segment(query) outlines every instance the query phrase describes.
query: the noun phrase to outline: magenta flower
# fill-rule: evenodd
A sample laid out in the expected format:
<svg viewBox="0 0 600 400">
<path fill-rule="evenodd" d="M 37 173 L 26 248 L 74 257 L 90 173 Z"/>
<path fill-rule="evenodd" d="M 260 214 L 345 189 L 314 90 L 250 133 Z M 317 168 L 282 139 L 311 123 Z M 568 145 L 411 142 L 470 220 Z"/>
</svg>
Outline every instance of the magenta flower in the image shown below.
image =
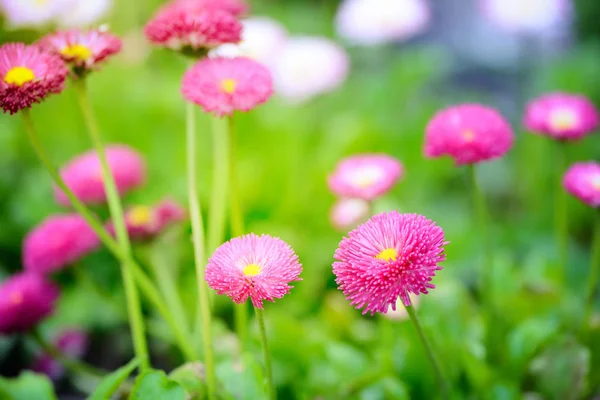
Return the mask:
<svg viewBox="0 0 600 400">
<path fill-rule="evenodd" d="M 172 224 L 183 221 L 188 217 L 186 211 L 182 206 L 171 200 L 163 200 L 157 205 L 152 207 L 141 205 L 135 206 L 127 210 L 125 217 L 127 229 L 130 237 L 133 239 L 150 239 L 158 235 Z M 111 222 L 107 228 L 111 233 L 115 233 Z"/>
<path fill-rule="evenodd" d="M 185 1 L 173 1 L 161 8 L 147 24 L 144 29 L 145 34 L 149 41 L 156 45 L 179 51 L 194 54 L 200 54 L 204 51 L 226 43 L 236 43 L 240 41 L 242 28 L 241 24 L 227 8 L 217 7 L 217 1 L 207 2 L 208 7 L 203 6 L 202 1 L 183 0 Z"/>
<path fill-rule="evenodd" d="M 542 96 L 529 103 L 526 110 L 524 123 L 527 129 L 535 133 L 549 136 L 559 140 L 572 140 L 579 139 L 583 137 L 597 129 L 600 122 L 600 116 L 598 110 L 590 100 L 583 96 L 564 93 L 550 93 Z"/>
<path fill-rule="evenodd" d="M 0 334 L 7 335 L 27 331 L 51 314 L 54 310 L 55 303 L 59 295 L 59 288 L 51 282 L 46 280 L 42 275 L 29 272 L 22 272 L 11 277 L 4 281 L 0 285 Z"/>
<path fill-rule="evenodd" d="M 424 151 L 427 157 L 434 158 L 446 155 L 452 157 L 457 165 L 471 164 L 496 158 L 503 156 L 512 146 L 514 139 L 512 129 L 503 116 L 493 109 L 479 104 L 463 104 L 450 107 L 438 112 L 430 121 L 426 128 L 425 146 Z"/>
<path fill-rule="evenodd" d="M 253 234 L 234 238 L 220 246 L 214 253 L 209 261 L 205 274 L 205 278 L 209 286 L 220 294 L 227 294 L 235 303 L 242 304 L 249 298 L 255 307 L 263 308 L 263 300 L 273 301 L 286 295 L 292 287 L 288 283 L 301 280 L 299 276 L 302 270 L 302 266 L 298 261 L 298 257 L 290 246 L 280 239 L 265 235 L 258 236 Z"/>
<path fill-rule="evenodd" d="M 88 151 L 71 160 L 61 169 L 60 173 L 66 184 L 83 203 L 90 204 L 98 204 L 106 202 L 106 196 L 102 178 L 100 161 L 95 151 Z M 109 166 L 116 183 L 118 191 L 122 195 L 140 186 L 145 182 L 146 166 L 141 155 L 133 149 L 124 145 L 111 145 L 106 147 L 106 155 Z M 58 203 L 67 207 L 70 203 L 66 196 L 56 185 L 53 192 Z"/>
<path fill-rule="evenodd" d="M 356 227 L 359 223 L 363 222 L 368 218 L 370 210 L 370 204 L 365 200 L 357 198 L 342 198 L 335 203 L 332 208 L 330 217 L 332 224 L 336 229 L 345 230 Z"/>
<path fill-rule="evenodd" d="M 63 354 L 72 359 L 80 359 L 86 352 L 88 345 L 88 335 L 83 331 L 75 329 L 67 329 L 60 334 L 54 341 L 54 346 Z M 34 358 L 31 368 L 33 371 L 47 375 L 51 380 L 58 380 L 64 375 L 65 370 L 61 363 L 52 358 L 49 354 L 42 352 Z"/>
<path fill-rule="evenodd" d="M 28 233 L 23 243 L 23 264 L 25 269 L 32 272 L 45 274 L 54 272 L 69 266 L 97 249 L 100 244 L 98 237 L 83 218 L 77 214 L 62 214 L 48 217 Z"/>
<path fill-rule="evenodd" d="M 573 165 L 568 169 L 563 178 L 563 186 L 569 193 L 583 202 L 592 207 L 600 207 L 600 165 L 596 162 L 589 162 L 585 163 L 577 163 Z"/>
<path fill-rule="evenodd" d="M 176 0 L 173 2 L 179 5 L 179 6 L 188 7 L 188 9 L 197 11 L 201 10 L 216 11 L 224 11 L 238 17 L 248 11 L 248 6 L 243 0 Z"/>
<path fill-rule="evenodd" d="M 402 176 L 404 172 L 402 164 L 394 158 L 383 154 L 368 154 L 364 155 L 358 155 L 346 158 L 339 162 L 334 172 L 328 178 L 329 189 L 335 194 L 342 197 L 361 198 L 369 201 L 381 196 L 388 192 L 397 182 Z"/>
<path fill-rule="evenodd" d="M 185 99 L 202 107 L 205 112 L 212 113 L 218 116 L 230 115 L 235 111 L 248 111 L 267 101 L 273 93 L 272 77 L 266 67 L 250 58 L 239 57 L 230 59 L 226 58 L 204 59 L 198 62 L 187 71 L 184 76 L 181 90 Z"/>
<path fill-rule="evenodd" d="M 98 64 L 121 50 L 122 42 L 119 38 L 107 32 L 102 32 L 98 30 L 94 30 L 85 32 L 78 30 L 69 30 L 48 35 L 40 40 L 40 45 L 49 51 L 54 53 L 61 57 L 65 62 L 73 67 L 76 73 L 86 72 L 97 68 Z"/>
<path fill-rule="evenodd" d="M 68 71 L 60 58 L 42 50 L 37 46 L 27 46 L 21 43 L 9 43 L 0 46 L 0 107 L 6 112 L 13 114 L 23 109 L 30 108 L 32 104 L 42 102 L 48 95 L 60 93 L 63 89 L 63 85 L 67 75 Z"/>
<path fill-rule="evenodd" d="M 363 314 L 379 312 L 386 313 L 390 305 L 394 311 L 399 296 L 405 306 L 411 305 L 409 293 L 420 294 L 436 287 L 430 283 L 437 270 L 443 269 L 438 264 L 445 260 L 444 247 L 445 243 L 443 230 L 432 221 L 418 214 L 402 214 L 394 211 L 376 215 L 364 224 L 352 231 L 341 242 L 334 256 L 337 261 L 332 266 L 339 288 L 357 309 L 364 308 Z"/>
</svg>

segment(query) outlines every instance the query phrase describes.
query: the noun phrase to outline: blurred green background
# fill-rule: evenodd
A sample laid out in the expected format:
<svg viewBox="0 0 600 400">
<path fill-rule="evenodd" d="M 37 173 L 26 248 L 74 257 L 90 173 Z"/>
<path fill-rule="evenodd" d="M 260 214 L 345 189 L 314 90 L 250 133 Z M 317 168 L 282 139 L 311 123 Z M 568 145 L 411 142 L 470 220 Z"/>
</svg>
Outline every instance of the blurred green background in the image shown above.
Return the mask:
<svg viewBox="0 0 600 400">
<path fill-rule="evenodd" d="M 438 287 L 420 300 L 419 313 L 441 355 L 460 399 L 551 399 L 588 398 L 600 383 L 600 327 L 585 341 L 573 334 L 581 323 L 592 223 L 592 210 L 569 198 L 570 254 L 567 282 L 557 282 L 552 212 L 557 176 L 554 142 L 524 132 L 521 123 L 524 101 L 544 92 L 560 90 L 585 94 L 600 105 L 600 2 L 579 0 L 573 36 L 557 50 L 543 55 L 532 38 L 516 38 L 518 56 L 509 64 L 484 62 L 461 49 L 464 43 L 444 41 L 449 24 L 436 24 L 444 8 L 436 4 L 431 31 L 406 43 L 378 48 L 348 48 L 352 69 L 348 81 L 336 91 L 301 105 L 290 105 L 278 97 L 251 113 L 236 115 L 241 198 L 249 231 L 280 236 L 296 250 L 305 269 L 290 295 L 266 307 L 267 326 L 272 345 L 275 377 L 281 398 L 431 399 L 435 379 L 410 323 L 360 315 L 337 290 L 331 270 L 333 254 L 344 233 L 335 231 L 329 223 L 329 209 L 335 200 L 326 187 L 326 177 L 343 156 L 366 152 L 383 152 L 401 159 L 407 176 L 376 207 L 376 211 L 395 210 L 425 214 L 443 227 L 449 243 L 444 268 L 433 281 Z M 168 195 L 186 204 L 184 141 L 184 105 L 178 88 L 187 61 L 170 52 L 149 48 L 140 31 L 160 2 L 146 1 L 118 2 L 110 20 L 111 29 L 125 39 L 124 52 L 90 78 L 90 91 L 103 134 L 109 142 L 127 143 L 143 153 L 149 165 L 147 186 L 126 197 L 125 205 L 151 204 Z M 478 177 L 488 199 L 493 226 L 495 269 L 493 296 L 502 314 L 492 321 L 480 307 L 473 288 L 483 256 L 472 209 L 467 171 L 453 166 L 450 160 L 426 160 L 422 154 L 424 126 L 438 108 L 464 101 L 484 103 L 499 108 L 513 124 L 518 139 L 508 157 L 478 167 Z M 0 270 L 7 275 L 21 268 L 21 242 L 25 234 L 48 214 L 64 211 L 51 200 L 51 182 L 28 145 L 20 118 L 1 115 L 0 130 Z M 65 287 L 57 313 L 43 325 L 49 333 L 63 326 L 83 326 L 92 333 L 93 343 L 86 360 L 112 369 L 131 358 L 117 263 L 102 251 L 81 263 L 109 299 L 82 284 L 74 271 L 66 271 L 57 277 Z M 34 121 L 51 156 L 58 165 L 90 147 L 72 89 L 33 108 Z M 292 33 L 334 36 L 333 21 L 337 1 L 251 1 L 252 13 L 277 19 Z M 232 311 L 229 299 L 221 298 L 216 302 L 219 373 L 229 391 L 244 399 L 261 398 L 258 363 L 249 359 L 244 373 L 232 367 Z M 152 246 L 167 248 L 166 261 L 179 278 L 180 290 L 191 316 L 194 311 L 195 285 L 188 225 L 168 233 Z M 167 327 L 147 309 L 156 364 L 170 370 L 181 362 Z M 200 116 L 198 130 L 201 200 L 206 214 L 209 201 L 212 159 L 209 117 Z M 17 338 L 0 339 L 1 373 L 12 376 L 28 363 L 29 344 Z M 593 136 L 567 147 L 570 161 L 599 159 L 600 138 Z M 0 41 L 34 40 L 40 33 L 2 30 Z M 486 350 L 486 334 L 497 331 L 497 341 Z M 76 392 L 72 382 L 61 382 L 61 391 Z M 476 9 L 465 5 L 456 15 L 472 15 Z M 494 363 L 487 362 L 486 351 L 494 353 Z M 257 340 L 252 354 L 260 355 Z"/>
</svg>

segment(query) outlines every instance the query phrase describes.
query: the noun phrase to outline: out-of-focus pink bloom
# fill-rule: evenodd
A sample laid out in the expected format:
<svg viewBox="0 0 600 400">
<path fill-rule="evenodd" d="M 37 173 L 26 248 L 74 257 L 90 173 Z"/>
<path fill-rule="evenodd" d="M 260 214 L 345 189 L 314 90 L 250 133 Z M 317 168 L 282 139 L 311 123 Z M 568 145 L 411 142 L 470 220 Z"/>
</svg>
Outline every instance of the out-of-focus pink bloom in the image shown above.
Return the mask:
<svg viewBox="0 0 600 400">
<path fill-rule="evenodd" d="M 600 164 L 596 162 L 588 162 L 584 163 L 577 163 L 571 166 L 565 174 L 563 178 L 563 186 L 569 193 L 583 202 L 592 207 L 600 207 Z"/>
<path fill-rule="evenodd" d="M 287 39 L 287 32 L 284 27 L 275 20 L 265 17 L 252 17 L 242 21 L 243 28 L 242 35 L 242 41 L 238 44 L 225 44 L 211 51 L 211 57 L 226 57 L 230 58 L 243 56 L 256 60 L 269 67 L 276 61 Z"/>
<path fill-rule="evenodd" d="M 83 331 L 75 329 L 67 329 L 60 334 L 54 341 L 54 346 L 63 354 L 72 359 L 78 359 L 82 357 L 87 350 L 88 344 L 88 335 Z M 47 353 L 42 352 L 35 357 L 31 367 L 33 371 L 47 375 L 51 380 L 58 380 L 64 375 L 65 370 L 61 363 L 53 358 Z"/>
<path fill-rule="evenodd" d="M 72 264 L 97 249 L 100 243 L 98 237 L 83 218 L 77 214 L 62 214 L 48 217 L 26 235 L 23 245 L 23 265 L 26 270 L 38 273 L 51 273 L 62 269 Z"/>
<path fill-rule="evenodd" d="M 198 62 L 187 71 L 184 76 L 181 90 L 185 99 L 201 106 L 205 112 L 212 113 L 218 116 L 230 115 L 235 111 L 248 111 L 265 102 L 270 98 L 273 89 L 271 76 L 266 67 L 256 61 L 243 57 L 230 59 L 226 58 L 204 59 Z"/>
<path fill-rule="evenodd" d="M 234 238 L 219 247 L 210 259 L 205 274 L 205 278 L 209 286 L 219 294 L 224 294 L 228 296 L 236 303 L 241 304 L 250 298 L 255 307 L 263 308 L 263 300 L 273 301 L 286 295 L 292 287 L 289 283 L 300 280 L 299 276 L 302 270 L 297 256 L 289 245 L 280 239 L 265 235 L 258 236 L 253 234 Z"/>
<path fill-rule="evenodd" d="M 370 210 L 370 203 L 360 198 L 341 198 L 333 205 L 330 217 L 332 224 L 336 229 L 345 230 L 356 227 L 359 223 L 363 222 L 368 218 Z"/>
<path fill-rule="evenodd" d="M 194 2 L 188 0 L 171 2 L 161 8 L 145 27 L 144 31 L 147 37 L 153 44 L 174 50 L 197 55 L 217 46 L 227 43 L 236 43 L 240 41 L 241 37 L 242 26 L 233 14 L 225 10 L 214 7 L 200 7 L 201 2 Z"/>
<path fill-rule="evenodd" d="M 126 224 L 129 235 L 132 239 L 138 239 L 142 240 L 152 238 L 158 235 L 172 224 L 183 221 L 188 217 L 186 211 L 182 206 L 171 200 L 163 200 L 157 205 L 153 207 L 141 205 L 135 206 L 128 209 L 125 216 Z M 114 234 L 114 228 L 111 222 L 107 227 L 110 232 Z"/>
<path fill-rule="evenodd" d="M 470 164 L 485 161 L 503 156 L 512 146 L 514 139 L 512 128 L 503 116 L 493 109 L 479 104 L 463 104 L 450 107 L 438 112 L 427 125 L 424 151 L 426 156 L 433 158 L 444 156 L 451 156 L 455 161 L 456 165 Z"/>
<path fill-rule="evenodd" d="M 0 14 L 3 14 L 6 19 L 8 25 L 12 27 L 21 27 L 30 26 L 32 27 L 46 25 L 52 22 L 58 13 L 67 8 L 72 0 L 0 0 Z"/>
<path fill-rule="evenodd" d="M 90 25 L 97 22 L 106 16 L 109 12 L 113 5 L 113 0 L 68 0 L 68 6 L 58 10 L 57 21 L 60 26 L 70 28 L 78 28 Z M 41 0 L 45 2 L 49 0 Z"/>
<path fill-rule="evenodd" d="M 600 116 L 598 110 L 590 100 L 583 96 L 564 93 L 552 93 L 541 96 L 529 103 L 526 110 L 525 119 L 524 123 L 527 129 L 537 134 L 547 135 L 559 140 L 572 140 L 579 139 L 583 137 L 597 129 L 600 122 Z"/>
<path fill-rule="evenodd" d="M 408 313 L 405 307 L 400 298 L 398 298 L 395 305 L 395 309 L 392 308 L 392 306 L 389 306 L 388 310 L 384 315 L 387 319 L 396 321 L 400 321 L 408 319 L 409 317 Z M 411 303 L 414 308 L 417 308 L 420 302 L 420 296 L 412 296 Z"/>
<path fill-rule="evenodd" d="M 334 42 L 328 39 L 320 37 L 292 37 L 285 44 L 271 66 L 275 90 L 281 96 L 293 102 L 301 102 L 306 101 L 315 96 L 335 90 L 346 80 L 349 70 L 349 58 L 344 49 Z"/>
<path fill-rule="evenodd" d="M 572 9 L 570 0 L 529 0 L 525 1 L 515 0 L 480 0 L 480 7 L 484 16 L 499 27 L 510 32 L 530 34 L 540 34 L 558 29 L 570 18 Z"/>
<path fill-rule="evenodd" d="M 377 45 L 397 41 L 406 40 L 422 32 L 427 28 L 430 18 L 430 12 L 429 7 L 425 0 L 346 0 L 341 3 L 336 16 L 336 28 L 338 35 L 352 44 L 363 45 Z"/>
<path fill-rule="evenodd" d="M 394 158 L 383 154 L 367 154 L 363 155 L 358 155 L 346 158 L 339 162 L 335 170 L 329 177 L 328 182 L 330 190 L 335 194 L 341 197 L 361 198 L 367 200 L 372 200 L 385 194 L 393 187 L 402 176 L 404 171 L 401 163 Z"/>
<path fill-rule="evenodd" d="M 122 42 L 119 38 L 107 32 L 102 32 L 97 30 L 87 31 L 72 30 L 51 34 L 45 37 L 40 41 L 40 45 L 49 51 L 54 53 L 61 57 L 66 63 L 72 65 L 77 73 L 85 72 L 97 68 L 98 64 L 121 50 Z"/>
<path fill-rule="evenodd" d="M 186 7 L 191 12 L 196 12 L 205 10 L 212 11 L 224 11 L 236 16 L 240 16 L 248 11 L 248 6 L 243 0 L 176 0 L 171 3 L 176 4 L 180 7 Z"/>
<path fill-rule="evenodd" d="M 67 185 L 81 201 L 87 204 L 97 204 L 106 202 L 106 197 L 102 177 L 100 161 L 95 151 L 89 151 L 78 156 L 65 165 L 60 172 L 61 176 Z M 115 180 L 118 191 L 122 195 L 140 186 L 145 182 L 146 166 L 142 156 L 133 149 L 124 145 L 112 145 L 105 147 L 106 155 L 110 170 Z M 66 196 L 56 185 L 53 192 L 58 203 L 67 207 L 70 203 Z"/>
<path fill-rule="evenodd" d="M 390 305 L 395 311 L 398 296 L 406 306 L 411 304 L 409 293 L 418 294 L 425 293 L 436 287 L 430 283 L 437 270 L 443 269 L 438 264 L 445 260 L 444 247 L 445 243 L 443 230 L 432 221 L 418 214 L 402 214 L 394 212 L 378 214 L 350 233 L 341 242 L 334 256 L 337 261 L 332 266 L 339 288 L 357 309 L 364 309 L 363 313 L 386 313 Z"/>
<path fill-rule="evenodd" d="M 13 114 L 45 99 L 48 95 L 61 92 L 68 72 L 60 58 L 42 50 L 37 46 L 27 46 L 21 43 L 9 43 L 0 46 L 0 107 L 6 112 Z"/>
<path fill-rule="evenodd" d="M 24 272 L 15 275 L 0 283 L 0 334 L 7 335 L 20 332 L 24 332 L 32 328 L 45 318 L 52 314 L 54 310 L 55 303 L 60 293 L 58 287 L 39 274 L 28 272 Z"/>
</svg>

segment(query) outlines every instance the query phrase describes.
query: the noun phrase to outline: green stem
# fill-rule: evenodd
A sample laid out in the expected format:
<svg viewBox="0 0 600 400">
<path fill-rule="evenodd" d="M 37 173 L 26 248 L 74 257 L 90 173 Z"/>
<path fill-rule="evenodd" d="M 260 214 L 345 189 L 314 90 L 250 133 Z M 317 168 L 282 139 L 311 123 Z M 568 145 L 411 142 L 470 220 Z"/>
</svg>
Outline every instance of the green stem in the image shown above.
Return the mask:
<svg viewBox="0 0 600 400">
<path fill-rule="evenodd" d="M 229 190 L 230 194 L 230 216 L 232 237 L 237 237 L 242 236 L 245 232 L 243 215 L 240 198 L 238 171 L 237 148 L 236 150 L 237 140 L 233 117 L 229 117 L 230 151 L 229 162 L 230 160 L 229 170 L 230 176 L 229 178 L 230 186 Z M 238 304 L 234 304 L 234 316 L 236 332 L 240 343 L 240 348 L 241 354 L 245 352 L 248 334 L 248 308 L 246 303 Z"/>
<path fill-rule="evenodd" d="M 484 297 L 492 291 L 493 265 L 492 249 L 488 227 L 488 217 L 484 194 L 481 190 L 477 182 L 475 166 L 470 164 L 469 169 L 472 190 L 473 204 L 476 210 L 479 233 L 481 236 L 481 241 L 483 248 L 485 265 L 480 270 L 480 278 L 479 287 L 480 295 Z"/>
<path fill-rule="evenodd" d="M 598 280 L 600 273 L 600 210 L 595 210 L 594 227 L 594 233 L 592 245 L 590 268 L 586 300 L 586 324 L 592 316 L 596 292 L 597 290 Z"/>
<path fill-rule="evenodd" d="M 96 378 L 101 378 L 106 375 L 106 371 L 101 370 L 79 360 L 69 357 L 53 345 L 44 340 L 43 337 L 38 330 L 33 330 L 30 334 L 32 339 L 42 348 L 42 350 L 55 360 L 59 362 L 72 373 L 89 376 Z"/>
<path fill-rule="evenodd" d="M 29 110 L 23 110 L 21 113 L 24 121 L 27 133 L 33 148 L 55 183 L 65 194 L 70 201 L 73 207 L 86 221 L 102 242 L 113 255 L 122 263 L 127 261 L 116 242 L 113 238 L 106 230 L 102 224 L 93 214 L 74 194 L 65 183 L 49 158 L 39 140 L 30 116 Z M 150 278 L 134 262 L 134 272 L 142 291 L 156 307 L 159 311 L 176 336 L 179 328 L 170 317 L 170 313 L 162 300 Z M 190 354 L 190 352 L 185 350 L 185 346 L 180 339 L 180 348 L 184 354 Z"/>
<path fill-rule="evenodd" d="M 225 230 L 228 194 L 229 164 L 229 124 L 226 118 L 213 117 L 213 158 L 214 162 L 209 219 L 208 236 L 208 251 L 210 255 L 217 247 L 222 244 Z"/>
<path fill-rule="evenodd" d="M 555 206 L 555 235 L 556 245 L 558 249 L 559 260 L 558 269 L 558 276 L 560 284 L 564 284 L 566 276 L 566 268 L 568 256 L 568 240 L 567 203 L 567 194 L 562 185 L 562 177 L 567 168 L 566 145 L 562 142 L 558 142 L 558 153 L 556 163 L 558 169 L 557 174 Z"/>
<path fill-rule="evenodd" d="M 206 371 L 206 380 L 209 400 L 215 398 L 216 394 L 216 383 L 211 326 L 211 313 L 209 301 L 208 287 L 204 279 L 204 274 L 206 262 L 204 238 L 204 229 L 200 205 L 198 197 L 196 184 L 197 180 L 196 173 L 197 168 L 196 161 L 196 152 L 195 109 L 193 104 L 188 103 L 186 112 L 187 160 L 188 195 L 189 199 L 190 216 L 192 227 L 192 238 L 196 271 L 196 276 L 198 289 L 199 311 L 202 324 L 202 330 L 204 354 L 204 360 Z"/>
<path fill-rule="evenodd" d="M 441 365 L 433 349 L 424 332 L 412 305 L 410 306 L 405 306 L 412 323 L 417 331 L 418 335 L 426 350 L 428 358 L 432 365 L 440 388 L 441 394 L 443 399 L 449 399 L 449 385 L 445 378 Z"/>
<path fill-rule="evenodd" d="M 264 316 L 264 313 L 262 309 L 255 307 L 255 311 L 259 327 L 260 337 L 263 351 L 265 366 L 265 384 L 268 395 L 268 399 L 275 400 L 277 396 L 276 395 L 275 387 L 273 382 L 273 378 L 270 354 L 266 332 Z"/>
<path fill-rule="evenodd" d="M 149 367 L 149 356 L 145 333 L 144 323 L 140 300 L 135 283 L 133 272 L 133 264 L 131 248 L 123 211 L 118 190 L 107 160 L 102 140 L 92 109 L 86 87 L 86 79 L 82 78 L 73 81 L 78 97 L 79 104 L 87 127 L 88 133 L 98 155 L 100 161 L 102 177 L 106 193 L 108 204 L 116 234 L 117 240 L 126 261 L 121 263 L 121 269 L 135 353 L 140 362 L 140 368 L 143 370 Z"/>
</svg>

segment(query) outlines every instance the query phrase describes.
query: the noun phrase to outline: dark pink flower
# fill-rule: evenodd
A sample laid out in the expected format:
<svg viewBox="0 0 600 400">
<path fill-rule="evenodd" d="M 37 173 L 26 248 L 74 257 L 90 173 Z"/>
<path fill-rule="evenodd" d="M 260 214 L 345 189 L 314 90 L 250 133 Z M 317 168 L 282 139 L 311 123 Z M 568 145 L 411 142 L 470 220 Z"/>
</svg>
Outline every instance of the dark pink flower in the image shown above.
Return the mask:
<svg viewBox="0 0 600 400">
<path fill-rule="evenodd" d="M 22 43 L 9 43 L 0 46 L 0 107 L 6 112 L 13 114 L 23 109 L 30 108 L 32 104 L 42 102 L 48 95 L 61 93 L 68 71 L 60 58 L 35 46 L 27 46 Z"/>
<path fill-rule="evenodd" d="M 23 264 L 25 269 L 29 271 L 43 274 L 55 272 L 69 266 L 97 249 L 100 244 L 98 237 L 83 218 L 77 214 L 62 214 L 48 217 L 26 235 L 23 245 Z"/>
<path fill-rule="evenodd" d="M 79 30 L 71 30 L 51 34 L 41 39 L 40 46 L 58 55 L 68 64 L 73 66 L 76 73 L 86 72 L 93 69 L 97 68 L 98 64 L 121 50 L 122 44 L 122 40 L 108 32 L 96 30 L 88 31 L 84 32 Z"/>
<path fill-rule="evenodd" d="M 583 202 L 592 207 L 600 207 L 600 165 L 596 162 L 588 162 L 584 163 L 577 163 L 571 166 L 565 174 L 563 178 L 563 185 L 569 193 Z"/>
<path fill-rule="evenodd" d="M 83 331 L 76 329 L 66 329 L 54 341 L 54 346 L 63 354 L 72 359 L 78 359 L 84 356 L 88 346 L 88 335 Z M 47 375 L 51 380 L 58 380 L 64 375 L 65 370 L 62 364 L 47 353 L 42 352 L 35 357 L 31 367 L 33 371 Z"/>
<path fill-rule="evenodd" d="M 438 112 L 427 125 L 424 151 L 426 156 L 433 158 L 443 156 L 451 156 L 457 165 L 470 164 L 497 158 L 503 156 L 512 146 L 514 139 L 512 128 L 503 116 L 493 109 L 479 104 L 463 104 L 450 107 Z"/>
<path fill-rule="evenodd" d="M 364 224 L 352 231 L 341 242 L 335 253 L 336 260 L 333 265 L 333 271 L 340 289 L 357 309 L 364 309 L 363 313 L 386 313 L 390 306 L 394 311 L 398 297 L 407 305 L 411 305 L 409 293 L 420 294 L 436 287 L 430 283 L 437 270 L 443 269 L 438 264 L 445 260 L 444 247 L 445 243 L 443 230 L 432 221 L 418 214 L 401 214 L 394 211 L 376 215 Z"/>
<path fill-rule="evenodd" d="M 42 320 L 53 313 L 56 300 L 59 296 L 59 288 L 39 274 L 28 272 L 22 272 L 11 277 L 0 284 L 0 334 L 10 334 L 28 331 L 36 325 Z"/>
<path fill-rule="evenodd" d="M 185 73 L 182 85 L 182 93 L 186 100 L 200 105 L 205 112 L 212 113 L 218 116 L 230 115 L 235 111 L 248 111 L 265 102 L 269 99 L 273 91 L 272 79 L 268 69 L 261 64 L 251 59 L 243 57 L 227 58 L 204 59 L 198 62 Z"/>
<path fill-rule="evenodd" d="M 152 238 L 158 235 L 166 228 L 175 223 L 183 221 L 188 217 L 186 211 L 182 206 L 171 200 L 164 200 L 154 207 L 139 205 L 129 208 L 126 212 L 125 216 L 126 224 L 129 235 L 132 239 L 138 239 L 142 240 Z M 111 222 L 107 228 L 112 233 L 114 233 L 114 228 Z"/>
<path fill-rule="evenodd" d="M 220 246 L 213 254 L 206 268 L 205 278 L 209 286 L 219 294 L 227 294 L 235 303 L 242 304 L 249 298 L 255 307 L 263 308 L 263 300 L 273 301 L 286 295 L 291 289 L 290 282 L 301 280 L 299 276 L 302 270 L 302 266 L 298 261 L 298 257 L 290 246 L 280 239 L 265 235 L 258 236 L 253 234 L 234 238 Z"/>
<path fill-rule="evenodd" d="M 597 129 L 600 122 L 600 116 L 598 110 L 590 100 L 583 96 L 564 93 L 550 93 L 542 96 L 534 100 L 527 105 L 524 123 L 527 129 L 535 133 L 549 136 L 561 140 L 572 140 L 579 139 L 583 137 Z"/>
<path fill-rule="evenodd" d="M 102 176 L 100 161 L 95 151 L 89 151 L 74 158 L 61 169 L 60 173 L 66 184 L 83 203 L 90 204 L 97 204 L 106 202 L 106 196 Z M 129 146 L 121 145 L 110 145 L 105 148 L 108 163 L 120 195 L 122 195 L 140 186 L 145 182 L 146 168 L 145 163 L 141 155 Z M 55 185 L 54 190 L 55 197 L 58 203 L 65 206 L 70 206 L 67 196 Z"/>
<path fill-rule="evenodd" d="M 194 11 L 196 12 L 204 10 L 213 11 L 224 11 L 238 17 L 248 11 L 248 6 L 243 0 L 176 0 L 171 4 L 176 4 L 183 7 L 187 7 L 190 11 Z"/>
</svg>

